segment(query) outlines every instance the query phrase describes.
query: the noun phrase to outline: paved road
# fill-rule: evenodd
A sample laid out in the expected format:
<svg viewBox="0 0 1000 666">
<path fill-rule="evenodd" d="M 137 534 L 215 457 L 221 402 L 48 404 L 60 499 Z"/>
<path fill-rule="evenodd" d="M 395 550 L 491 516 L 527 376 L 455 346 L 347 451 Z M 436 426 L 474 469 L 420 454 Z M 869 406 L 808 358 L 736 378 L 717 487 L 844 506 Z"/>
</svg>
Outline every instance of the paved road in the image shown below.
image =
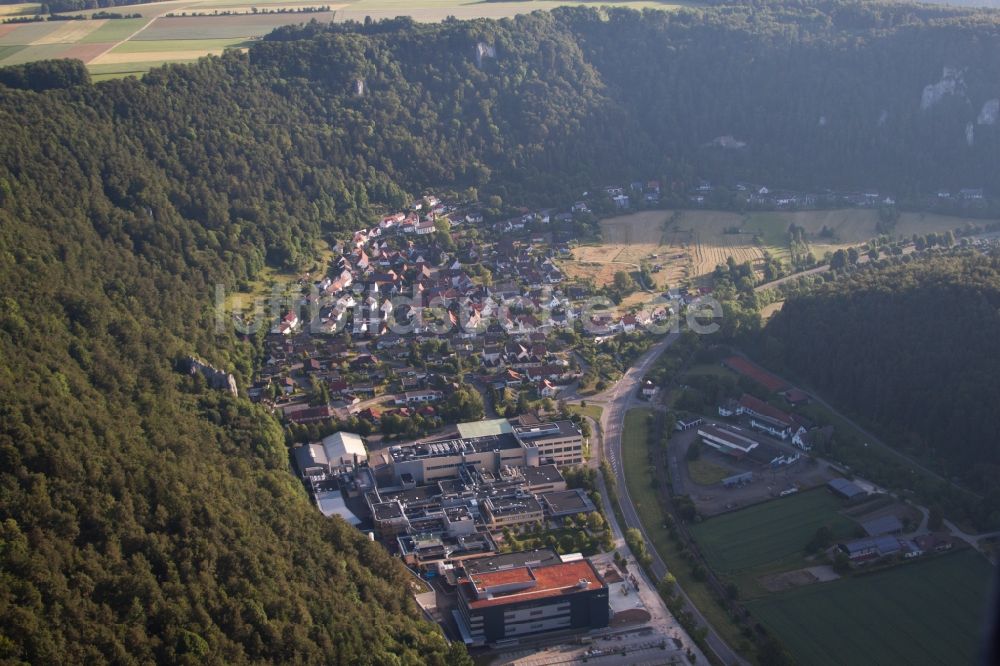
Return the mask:
<svg viewBox="0 0 1000 666">
<path fill-rule="evenodd" d="M 825 264 L 820 266 L 786 276 L 770 282 L 764 283 L 754 287 L 754 291 L 758 292 L 774 288 L 786 282 L 807 276 L 821 273 L 829 270 L 829 265 Z"/>
<path fill-rule="evenodd" d="M 604 448 L 617 481 L 621 509 L 626 523 L 626 527 L 639 529 L 643 536 L 652 559 L 651 568 L 658 581 L 667 573 L 667 568 L 652 543 L 644 528 L 628 492 L 621 458 L 622 436 L 625 414 L 631 408 L 640 404 L 637 395 L 640 383 L 661 353 L 677 340 L 679 335 L 675 333 L 669 335 L 644 354 L 625 374 L 613 388 L 588 398 L 589 403 L 603 404 L 602 427 L 604 435 Z M 677 586 L 689 609 L 701 625 L 708 629 L 707 642 L 710 649 L 725 664 L 748 664 L 743 658 L 726 644 L 687 596 L 682 589 Z M 602 483 L 602 498 L 607 496 Z"/>
<path fill-rule="evenodd" d="M 755 287 L 753 291 L 762 291 L 776 287 L 786 282 L 802 277 L 826 272 L 830 270 L 829 264 L 825 264 L 820 266 L 795 273 L 773 281 L 761 284 Z M 868 263 L 870 259 L 867 254 L 859 251 L 860 255 L 858 260 L 858 264 L 863 264 Z M 910 254 L 915 251 L 915 247 L 911 244 L 903 248 L 903 254 Z"/>
</svg>

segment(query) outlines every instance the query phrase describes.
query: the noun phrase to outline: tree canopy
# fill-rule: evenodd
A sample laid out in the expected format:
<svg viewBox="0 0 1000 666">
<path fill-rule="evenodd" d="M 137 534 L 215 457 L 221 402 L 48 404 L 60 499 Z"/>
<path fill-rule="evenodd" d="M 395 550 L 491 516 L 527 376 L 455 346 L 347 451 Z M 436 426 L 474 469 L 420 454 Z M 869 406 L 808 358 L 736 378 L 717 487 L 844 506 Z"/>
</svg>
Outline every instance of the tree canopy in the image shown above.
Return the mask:
<svg viewBox="0 0 1000 666">
<path fill-rule="evenodd" d="M 831 1 L 733 6 L 672 13 L 572 8 L 505 19 L 420 25 L 408 20 L 284 28 L 244 52 L 158 68 L 138 78 L 91 84 L 78 62 L 49 62 L 0 73 L 0 656 L 26 662 L 171 662 L 444 663 L 465 658 L 417 613 L 407 593 L 408 573 L 385 552 L 338 519 L 323 519 L 292 476 L 275 418 L 240 399 L 221 395 L 175 370 L 175 360 L 192 353 L 233 372 L 244 389 L 259 357 L 255 342 L 215 329 L 214 284 L 234 289 L 260 278 L 265 268 L 296 269 L 314 260 L 317 240 L 363 226 L 429 188 L 474 189 L 492 206 L 566 202 L 596 184 L 658 177 L 672 199 L 698 178 L 744 178 L 802 187 L 877 187 L 909 192 L 966 185 L 1000 193 L 997 125 L 977 120 L 988 100 L 1000 97 L 997 14 L 985 11 Z M 878 305 L 933 333 L 922 341 L 890 322 L 882 332 L 862 323 L 851 335 L 884 353 L 863 352 L 863 362 L 816 370 L 817 383 L 841 389 L 864 372 L 868 383 L 844 400 L 885 399 L 872 418 L 963 436 L 948 446 L 920 434 L 913 444 L 951 461 L 951 450 L 998 463 L 979 438 L 988 422 L 976 406 L 992 404 L 984 331 L 962 332 L 915 314 L 965 304 L 984 327 L 992 324 L 995 266 L 971 262 L 943 269 L 965 277 L 911 291 L 895 306 L 880 286 L 807 298 L 774 321 L 775 339 L 791 336 L 796 311 L 822 317 L 842 304 L 857 316 Z M 483 412 L 481 395 L 463 389 L 448 407 L 474 418 Z M 719 148 L 719 136 L 734 136 L 745 148 Z M 801 323 L 812 335 L 831 337 L 815 324 Z M 893 366 L 909 385 L 881 372 Z M 803 355 L 787 344 L 789 364 Z"/>
</svg>

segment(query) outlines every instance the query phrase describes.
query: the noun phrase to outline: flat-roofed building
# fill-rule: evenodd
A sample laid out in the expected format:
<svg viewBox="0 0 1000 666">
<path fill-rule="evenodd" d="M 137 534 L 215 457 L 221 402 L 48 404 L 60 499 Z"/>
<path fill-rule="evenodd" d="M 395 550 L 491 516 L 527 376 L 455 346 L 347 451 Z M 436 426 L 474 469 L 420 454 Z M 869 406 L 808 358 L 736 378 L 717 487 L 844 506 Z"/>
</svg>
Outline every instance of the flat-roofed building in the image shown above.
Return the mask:
<svg viewBox="0 0 1000 666">
<path fill-rule="evenodd" d="M 564 478 L 555 465 L 549 464 L 536 467 L 527 467 L 523 469 L 523 475 L 527 490 L 533 493 L 542 493 L 556 491 L 561 491 L 566 489 L 566 483 Z"/>
<path fill-rule="evenodd" d="M 589 560 L 581 559 L 538 566 L 525 565 L 467 575 L 458 579 L 458 601 L 455 616 L 464 641 L 471 645 L 480 645 L 556 631 L 571 630 L 585 631 L 609 626 L 608 588 Z"/>
<path fill-rule="evenodd" d="M 583 463 L 583 436 L 572 421 L 562 420 L 563 421 L 514 426 L 513 433 L 526 451 L 526 464 L 537 465 L 549 463 L 559 466 L 579 465 Z"/>
<path fill-rule="evenodd" d="M 508 432 L 496 422 L 487 422 L 484 428 L 473 428 L 471 424 L 463 424 L 463 431 L 486 431 L 486 435 L 393 446 L 389 447 L 383 460 L 392 466 L 394 476 L 400 482 L 407 473 L 417 485 L 457 476 L 464 463 L 498 475 L 503 467 L 537 467 L 547 465 L 565 466 L 583 464 L 583 439 L 581 433 L 570 420 L 556 422 L 514 426 Z"/>
<path fill-rule="evenodd" d="M 487 498 L 480 506 L 481 512 L 490 529 L 501 529 L 508 526 L 542 521 L 544 517 L 544 512 L 540 503 L 531 494 L 513 497 L 495 498 Z"/>
<path fill-rule="evenodd" d="M 402 506 L 398 500 L 375 503 L 371 505 L 373 524 L 377 533 L 384 538 L 389 538 L 407 531 L 410 527 L 409 521 L 405 515 Z"/>
<path fill-rule="evenodd" d="M 388 455 L 395 476 L 398 480 L 405 474 L 410 474 L 417 484 L 423 484 L 446 478 L 458 476 L 458 470 L 464 464 L 473 465 L 496 474 L 503 466 L 518 467 L 525 465 L 525 450 L 513 434 L 503 434 L 472 438 L 463 438 L 389 447 Z"/>
<path fill-rule="evenodd" d="M 409 534 L 400 535 L 397 539 L 400 555 L 404 562 L 410 566 L 424 571 L 436 569 L 438 564 L 446 562 L 458 562 L 470 558 L 480 558 L 496 553 L 496 544 L 488 532 L 473 532 L 469 534 L 453 535 L 437 533 Z"/>
<path fill-rule="evenodd" d="M 563 562 L 562 558 L 551 548 L 544 547 L 535 549 L 498 554 L 466 560 L 461 564 L 465 575 L 495 571 L 525 566 L 538 567 Z"/>
<path fill-rule="evenodd" d="M 583 489 L 569 489 L 569 490 L 550 492 L 541 495 L 541 500 L 548 515 L 553 518 L 592 512 L 597 509 Z"/>
</svg>

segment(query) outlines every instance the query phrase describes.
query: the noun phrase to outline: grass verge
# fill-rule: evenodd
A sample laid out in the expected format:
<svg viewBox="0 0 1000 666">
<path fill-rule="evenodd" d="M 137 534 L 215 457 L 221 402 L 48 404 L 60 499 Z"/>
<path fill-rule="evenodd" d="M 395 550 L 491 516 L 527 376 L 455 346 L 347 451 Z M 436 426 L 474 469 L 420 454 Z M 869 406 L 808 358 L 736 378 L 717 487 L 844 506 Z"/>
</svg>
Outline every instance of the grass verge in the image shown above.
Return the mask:
<svg viewBox="0 0 1000 666">
<path fill-rule="evenodd" d="M 649 463 L 649 435 L 648 416 L 652 410 L 642 408 L 631 410 L 626 414 L 622 448 L 622 461 L 629 494 L 642 521 L 644 529 L 658 553 L 685 593 L 724 641 L 741 654 L 752 653 L 752 647 L 730 618 L 726 610 L 719 604 L 706 584 L 696 579 L 692 567 L 682 554 L 679 544 L 672 540 L 666 528 L 666 514 L 658 496 L 661 491 L 656 481 L 655 468 Z"/>
</svg>

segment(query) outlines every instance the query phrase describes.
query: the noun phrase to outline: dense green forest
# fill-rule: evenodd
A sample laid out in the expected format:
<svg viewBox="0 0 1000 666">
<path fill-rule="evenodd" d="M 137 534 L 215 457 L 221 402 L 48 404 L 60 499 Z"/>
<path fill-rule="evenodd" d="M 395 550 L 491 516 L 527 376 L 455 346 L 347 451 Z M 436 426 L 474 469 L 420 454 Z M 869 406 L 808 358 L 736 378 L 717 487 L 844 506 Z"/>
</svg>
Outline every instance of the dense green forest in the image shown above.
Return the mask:
<svg viewBox="0 0 1000 666">
<path fill-rule="evenodd" d="M 232 280 L 234 267 L 264 260 L 240 242 L 265 232 L 260 228 L 244 232 L 222 188 L 213 193 L 205 182 L 184 184 L 189 172 L 166 155 L 179 146 L 141 115 L 171 99 L 194 110 L 205 88 L 185 99 L 165 84 L 144 105 L 139 85 L 129 101 L 85 88 L 77 98 L 4 90 L 0 107 L 0 269 L 0 368 L 0 656 L 25 663 L 174 662 L 444 663 L 451 653 L 441 634 L 420 618 L 406 592 L 408 574 L 379 546 L 342 522 L 323 519 L 289 471 L 281 430 L 273 418 L 245 401 L 212 391 L 173 370 L 174 358 L 194 351 L 249 373 L 253 349 L 214 331 L 207 297 L 213 280 Z M 240 136 L 232 135 L 222 156 L 207 139 L 200 144 L 208 153 L 188 157 L 227 172 L 266 157 L 240 150 Z M 266 214 L 279 221 L 305 203 L 306 196 L 275 186 L 289 195 Z M 193 123 L 190 132 L 221 133 Z M 272 176 L 286 167 L 276 156 Z"/>
<path fill-rule="evenodd" d="M 795 184 L 896 188 L 908 191 L 959 185 L 998 188 L 996 125 L 976 125 L 972 147 L 964 134 L 988 99 L 1000 96 L 997 16 L 929 7 L 825 3 L 727 7 L 670 14 L 571 9 L 504 20 L 419 25 L 406 21 L 284 29 L 243 53 L 158 69 L 143 77 L 91 85 L 79 63 L 41 63 L 4 71 L 0 80 L 0 654 L 6 660 L 35 663 L 178 662 L 444 663 L 465 657 L 419 617 L 405 591 L 406 572 L 379 548 L 339 521 L 322 519 L 287 469 L 287 458 L 275 420 L 243 400 L 218 394 L 174 370 L 176 358 L 193 353 L 235 373 L 244 388 L 258 359 L 256 343 L 214 330 L 213 284 L 233 287 L 259 277 L 264 267 L 308 267 L 318 238 L 354 228 L 428 188 L 475 189 L 510 204 L 563 202 L 596 183 L 654 176 L 682 188 L 697 178 L 746 178 Z M 963 71 L 960 91 L 921 111 L 924 86 L 940 81 L 944 66 Z M 716 136 L 732 134 L 749 145 L 734 152 L 704 146 Z"/>
<path fill-rule="evenodd" d="M 683 189 L 703 178 L 731 182 L 736 179 L 807 189 L 881 188 L 906 197 L 943 188 L 983 187 L 1000 192 L 1000 177 L 991 166 L 1000 147 L 1000 118 L 992 117 L 992 101 L 1000 97 L 1000 14 L 914 5 L 827 2 L 749 5 L 679 13 L 574 8 L 507 21 L 416 25 L 405 19 L 363 26 L 323 25 L 279 29 L 250 54 L 251 62 L 280 76 L 332 83 L 337 94 L 358 78 L 366 81 L 369 94 L 353 103 L 388 121 L 397 104 L 416 103 L 439 118 L 435 130 L 474 149 L 473 137 L 488 141 L 477 156 L 490 171 L 494 187 L 524 187 L 517 195 L 569 192 L 601 181 L 658 176 Z M 453 174 L 481 187 L 487 174 L 480 167 Z M 497 57 L 476 57 L 478 43 L 490 47 Z M 505 141 L 514 132 L 522 139 L 513 154 Z M 394 96 L 401 84 L 416 97 Z"/>
<path fill-rule="evenodd" d="M 955 256 L 934 257 L 873 270 L 861 270 L 790 298 L 762 332 L 761 350 L 769 363 L 798 375 L 874 428 L 887 442 L 985 497 L 961 508 L 980 525 L 1000 525 L 1000 448 L 996 439 L 1000 428 L 995 406 L 1000 403 L 1000 359 L 995 350 L 1000 331 L 1000 257 L 963 252 Z M 893 482 L 907 488 L 906 470 L 902 466 Z"/>
</svg>

